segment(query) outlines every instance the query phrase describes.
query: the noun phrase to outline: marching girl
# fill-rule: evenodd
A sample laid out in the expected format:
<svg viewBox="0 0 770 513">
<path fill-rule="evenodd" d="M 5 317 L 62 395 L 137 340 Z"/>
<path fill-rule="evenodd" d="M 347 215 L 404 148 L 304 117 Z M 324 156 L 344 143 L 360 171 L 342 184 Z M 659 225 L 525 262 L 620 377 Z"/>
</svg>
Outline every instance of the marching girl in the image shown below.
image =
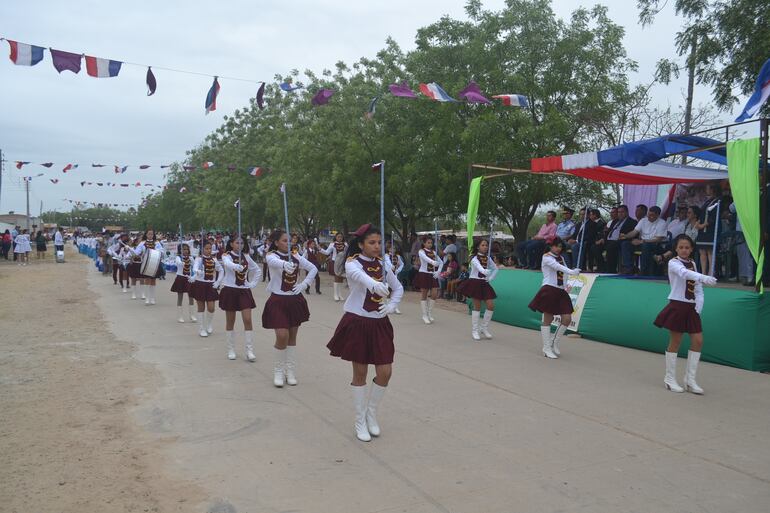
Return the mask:
<svg viewBox="0 0 770 513">
<path fill-rule="evenodd" d="M 227 251 L 222 255 L 221 263 L 224 270 L 224 275 L 221 282 L 223 286 L 219 294 L 219 307 L 226 312 L 226 335 L 228 351 L 228 359 L 233 360 L 237 359 L 234 342 L 234 327 L 237 314 L 240 310 L 245 332 L 245 347 L 247 360 L 253 362 L 256 358 L 253 351 L 252 309 L 256 307 L 251 290 L 258 282 L 262 275 L 258 265 L 247 253 L 248 249 L 244 247 L 244 240 L 240 237 L 234 237 L 228 243 Z"/>
<path fill-rule="evenodd" d="M 388 315 L 394 312 L 403 295 L 403 287 L 393 272 L 385 268 L 380 258 L 382 238 L 378 229 L 367 223 L 354 232 L 355 239 L 351 243 L 345 269 L 350 286 L 350 294 L 344 305 L 344 314 L 327 346 L 330 350 L 331 355 L 352 362 L 353 372 L 351 388 L 355 410 L 355 428 L 357 439 L 369 442 L 372 436 L 379 436 L 381 432 L 376 415 L 378 406 L 383 397 L 391 376 L 394 352 L 393 331 Z M 369 365 L 374 365 L 376 375 L 371 386 L 371 390 L 367 390 L 367 374 Z"/>
<path fill-rule="evenodd" d="M 156 305 L 156 300 L 155 291 L 156 279 L 162 274 L 162 262 L 153 276 L 144 275 L 139 274 L 143 280 L 143 284 L 145 291 L 142 296 L 145 298 L 145 305 Z M 135 255 L 141 259 L 144 252 L 150 249 L 158 250 L 163 254 L 163 247 L 159 240 L 156 240 L 154 229 L 148 229 L 145 232 L 142 240 L 134 250 Z"/>
<path fill-rule="evenodd" d="M 319 264 L 318 261 L 318 252 L 317 241 L 309 238 L 306 244 L 305 251 L 303 256 L 316 268 L 316 272 L 314 276 L 315 286 L 315 290 L 317 294 L 321 294 L 320 287 L 320 277 L 318 271 Z M 310 294 L 310 285 L 309 282 L 305 293 Z M 308 277 L 310 273 L 306 272 L 306 281 L 308 281 Z"/>
<path fill-rule="evenodd" d="M 386 246 L 386 257 L 384 263 L 387 268 L 389 268 L 397 278 L 404 268 L 404 261 L 399 251 L 393 246 L 393 241 L 389 241 Z M 393 313 L 400 315 L 401 312 L 397 304 Z"/>
<path fill-rule="evenodd" d="M 680 234 L 673 240 L 673 247 L 677 256 L 668 262 L 668 275 L 671 288 L 668 305 L 659 313 L 654 322 L 655 326 L 668 329 L 670 333 L 668 346 L 665 355 L 666 362 L 665 387 L 670 391 L 680 393 L 686 390 L 699 395 L 704 392 L 695 380 L 703 343 L 702 325 L 700 315 L 704 301 L 703 284 L 714 286 L 717 282 L 716 278 L 696 272 L 692 254 L 695 248 L 695 243 L 687 234 Z M 677 357 L 683 334 L 688 332 L 691 342 L 684 379 L 684 388 L 677 383 L 676 374 Z"/>
<path fill-rule="evenodd" d="M 300 239 L 298 234 L 295 233 L 291 235 L 291 253 L 295 255 L 298 254 L 304 257 L 304 250 Z"/>
<path fill-rule="evenodd" d="M 433 239 L 428 236 L 423 236 L 421 243 L 421 248 L 418 253 L 420 261 L 420 268 L 413 281 L 413 285 L 421 290 L 421 303 L 422 319 L 425 324 L 431 324 L 434 320 L 432 313 L 433 307 L 437 297 L 439 288 L 438 277 L 444 264 L 433 250 Z"/>
<path fill-rule="evenodd" d="M 141 276 L 140 270 L 141 268 L 141 258 L 136 255 L 135 250 L 138 244 L 138 238 L 133 238 L 128 249 L 130 257 L 130 261 L 127 268 L 129 278 L 131 279 L 132 293 L 131 300 L 137 299 L 137 288 L 140 288 L 141 299 L 145 299 L 144 284 L 144 280 Z M 137 281 L 140 284 L 137 286 Z"/>
<path fill-rule="evenodd" d="M 334 241 L 328 245 L 326 249 L 318 250 L 322 253 L 328 256 L 327 263 L 328 272 L 334 279 L 333 288 L 334 286 L 334 300 L 338 301 L 346 299 L 342 296 L 341 289 L 341 285 L 343 282 L 345 266 L 345 255 L 347 254 L 349 246 L 344 240 L 344 235 L 340 232 L 335 234 Z"/>
<path fill-rule="evenodd" d="M 113 284 L 118 284 L 118 274 L 120 269 L 122 269 L 120 265 L 119 252 L 121 248 L 120 240 L 122 239 L 122 235 L 118 233 L 112 240 L 112 244 L 108 246 L 106 252 L 111 257 L 112 261 L 112 270 Z"/>
<path fill-rule="evenodd" d="M 191 287 L 194 282 L 195 276 L 193 272 L 193 267 L 194 261 L 191 256 L 191 251 L 188 243 L 179 243 L 180 254 L 176 256 L 176 266 L 177 268 L 176 277 L 170 290 L 177 293 L 178 323 L 185 323 L 182 308 L 182 303 L 186 292 L 189 300 L 188 305 L 188 314 L 191 322 L 195 322 L 198 320 L 193 313 L 193 306 L 195 301 L 190 292 Z"/>
<path fill-rule="evenodd" d="M 480 334 L 491 340 L 492 336 L 488 329 L 489 323 L 493 317 L 495 292 L 489 282 L 493 280 L 499 270 L 491 257 L 489 259 L 489 241 L 482 239 L 475 243 L 472 253 L 469 278 L 461 283 L 458 287 L 458 293 L 471 298 L 473 302 L 472 321 L 472 338 L 477 341 L 481 339 Z M 482 320 L 480 320 L 480 310 L 482 301 L 486 302 L 486 310 Z"/>
<path fill-rule="evenodd" d="M 113 279 L 115 280 L 115 273 L 118 273 L 119 282 L 123 293 L 127 292 L 127 288 L 129 287 L 129 280 L 127 270 L 127 263 L 130 259 L 129 250 L 126 246 L 129 240 L 128 234 L 122 233 L 108 251 L 113 257 Z"/>
<path fill-rule="evenodd" d="M 559 358 L 560 353 L 558 343 L 570 324 L 573 308 L 571 300 L 566 290 L 566 285 L 565 275 L 576 275 L 580 274 L 580 269 L 571 269 L 566 266 L 562 253 L 566 244 L 559 238 L 547 239 L 546 247 L 547 251 L 542 258 L 542 267 L 543 279 L 541 288 L 529 304 L 529 309 L 543 313 L 541 329 L 544 356 L 551 359 Z M 559 315 L 561 323 L 552 337 L 550 327 L 555 315 Z"/>
<path fill-rule="evenodd" d="M 297 384 L 296 373 L 296 343 L 299 326 L 309 320 L 309 311 L 307 303 L 302 293 L 316 277 L 317 270 L 314 265 L 298 253 L 290 253 L 288 236 L 284 230 L 276 230 L 270 235 L 271 245 L 266 258 L 271 277 L 267 289 L 271 294 L 264 307 L 262 318 L 262 328 L 275 330 L 274 359 L 274 386 L 283 387 L 284 383 L 292 386 Z M 300 269 L 306 270 L 306 279 L 299 281 Z"/>
<path fill-rule="evenodd" d="M 221 263 L 212 256 L 212 241 L 204 240 L 201 246 L 199 255 L 194 261 L 189 294 L 195 299 L 197 303 L 199 330 L 199 336 L 206 337 L 213 332 L 212 324 L 215 310 L 215 302 L 219 299 L 218 288 L 224 273 Z"/>
</svg>

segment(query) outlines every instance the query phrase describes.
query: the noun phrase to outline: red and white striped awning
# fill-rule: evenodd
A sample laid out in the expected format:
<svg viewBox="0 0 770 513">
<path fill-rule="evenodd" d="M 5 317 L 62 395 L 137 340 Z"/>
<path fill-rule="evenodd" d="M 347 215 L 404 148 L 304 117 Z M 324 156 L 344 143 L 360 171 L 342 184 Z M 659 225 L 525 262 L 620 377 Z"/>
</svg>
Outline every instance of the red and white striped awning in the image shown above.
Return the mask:
<svg viewBox="0 0 770 513">
<path fill-rule="evenodd" d="M 648 185 L 701 182 L 728 179 L 728 175 L 726 170 L 674 164 L 659 161 L 641 166 L 635 165 L 630 165 L 619 167 L 606 166 L 598 164 L 598 155 L 595 151 L 578 154 L 537 158 L 531 160 L 531 172 L 538 173 L 561 172 L 601 182 L 638 185 Z"/>
</svg>

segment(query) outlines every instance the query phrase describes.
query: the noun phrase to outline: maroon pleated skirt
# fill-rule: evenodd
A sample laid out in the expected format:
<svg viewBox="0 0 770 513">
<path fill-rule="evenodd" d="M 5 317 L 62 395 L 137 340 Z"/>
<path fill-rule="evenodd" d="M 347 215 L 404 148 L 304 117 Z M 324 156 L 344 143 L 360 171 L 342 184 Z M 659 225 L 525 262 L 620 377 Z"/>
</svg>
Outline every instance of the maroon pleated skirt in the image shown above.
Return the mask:
<svg viewBox="0 0 770 513">
<path fill-rule="evenodd" d="M 461 282 L 457 289 L 458 293 L 471 298 L 479 300 L 486 300 L 495 299 L 497 296 L 492 286 L 485 279 L 466 279 Z"/>
<path fill-rule="evenodd" d="M 142 278 L 140 271 L 141 265 L 140 263 L 130 262 L 127 267 L 128 274 L 130 278 L 138 278 L 136 279 Z"/>
<path fill-rule="evenodd" d="M 326 262 L 328 274 L 333 277 L 336 276 L 334 270 L 334 261 L 330 259 L 327 259 Z"/>
<path fill-rule="evenodd" d="M 173 283 L 171 288 L 171 292 L 182 293 L 189 293 L 191 285 L 187 276 L 177 275 Z"/>
<path fill-rule="evenodd" d="M 189 294 L 196 300 L 206 302 L 219 300 L 219 294 L 213 285 L 213 283 L 202 281 L 194 281 L 190 286 Z"/>
<path fill-rule="evenodd" d="M 393 341 L 394 337 L 393 328 L 388 317 L 378 318 L 369 318 L 346 312 L 339 323 L 331 340 L 327 345 L 331 355 L 345 360 L 363 364 L 383 365 L 393 363 L 395 349 Z"/>
<path fill-rule="evenodd" d="M 426 289 L 439 288 L 439 284 L 437 279 L 433 277 L 433 273 L 423 272 L 418 272 L 415 276 L 413 280 L 413 287 L 421 289 Z"/>
<path fill-rule="evenodd" d="M 304 322 L 308 321 L 310 315 L 308 306 L 303 294 L 289 295 L 271 294 L 264 307 L 262 315 L 262 326 L 266 329 L 287 329 L 300 326 Z"/>
<path fill-rule="evenodd" d="M 251 290 L 248 288 L 229 287 L 225 286 L 219 294 L 219 308 L 225 311 L 240 311 L 248 309 L 252 309 L 256 307 Z"/>
<path fill-rule="evenodd" d="M 573 307 L 572 302 L 567 292 L 561 288 L 548 285 L 543 285 L 528 305 L 531 310 L 554 315 L 561 315 L 573 313 Z"/>
<path fill-rule="evenodd" d="M 702 325 L 700 315 L 696 312 L 694 303 L 670 300 L 668 304 L 663 308 L 654 321 L 654 325 L 660 328 L 664 328 L 676 332 L 693 334 L 702 332 Z"/>
</svg>

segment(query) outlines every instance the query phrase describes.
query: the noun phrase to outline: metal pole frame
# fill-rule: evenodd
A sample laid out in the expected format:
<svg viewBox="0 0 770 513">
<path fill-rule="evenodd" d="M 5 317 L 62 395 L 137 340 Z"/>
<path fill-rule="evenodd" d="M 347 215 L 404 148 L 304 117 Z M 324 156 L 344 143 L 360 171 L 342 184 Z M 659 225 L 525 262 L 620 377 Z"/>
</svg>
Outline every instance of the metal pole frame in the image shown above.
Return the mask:
<svg viewBox="0 0 770 513">
<path fill-rule="evenodd" d="M 385 228 L 384 223 L 385 216 L 384 215 L 385 191 L 385 162 L 383 159 L 380 163 L 380 229 L 382 236 L 382 242 L 381 247 L 382 257 L 384 261 L 386 255 L 385 251 L 384 232 Z"/>
<path fill-rule="evenodd" d="M 287 199 L 286 185 L 283 183 L 281 188 L 283 196 L 284 209 L 285 223 L 285 228 L 287 235 L 291 239 L 289 228 L 288 206 Z"/>
</svg>

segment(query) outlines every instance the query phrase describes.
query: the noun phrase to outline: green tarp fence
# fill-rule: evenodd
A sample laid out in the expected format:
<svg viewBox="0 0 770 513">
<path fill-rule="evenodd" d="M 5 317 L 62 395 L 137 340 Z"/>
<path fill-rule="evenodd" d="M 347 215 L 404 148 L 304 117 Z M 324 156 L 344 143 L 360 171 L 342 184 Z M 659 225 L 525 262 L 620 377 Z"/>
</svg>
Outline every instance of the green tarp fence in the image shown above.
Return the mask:
<svg viewBox="0 0 770 513">
<path fill-rule="evenodd" d="M 667 283 L 599 276 L 595 281 L 586 300 L 578 328 L 579 334 L 590 340 L 650 351 L 663 354 L 668 342 L 668 331 L 654 327 L 652 323 L 658 313 L 665 306 L 670 288 Z M 705 288 L 705 304 L 703 313 L 704 341 L 702 360 L 754 371 L 770 371 L 770 301 L 767 294 L 759 295 L 752 291 L 717 288 Z M 540 324 L 540 315 L 526 307 L 541 285 L 542 274 L 530 271 L 500 270 L 493 284 L 498 296 L 495 305 L 494 321 L 536 330 Z M 679 353 L 685 357 L 690 343 L 686 336 Z"/>
</svg>

